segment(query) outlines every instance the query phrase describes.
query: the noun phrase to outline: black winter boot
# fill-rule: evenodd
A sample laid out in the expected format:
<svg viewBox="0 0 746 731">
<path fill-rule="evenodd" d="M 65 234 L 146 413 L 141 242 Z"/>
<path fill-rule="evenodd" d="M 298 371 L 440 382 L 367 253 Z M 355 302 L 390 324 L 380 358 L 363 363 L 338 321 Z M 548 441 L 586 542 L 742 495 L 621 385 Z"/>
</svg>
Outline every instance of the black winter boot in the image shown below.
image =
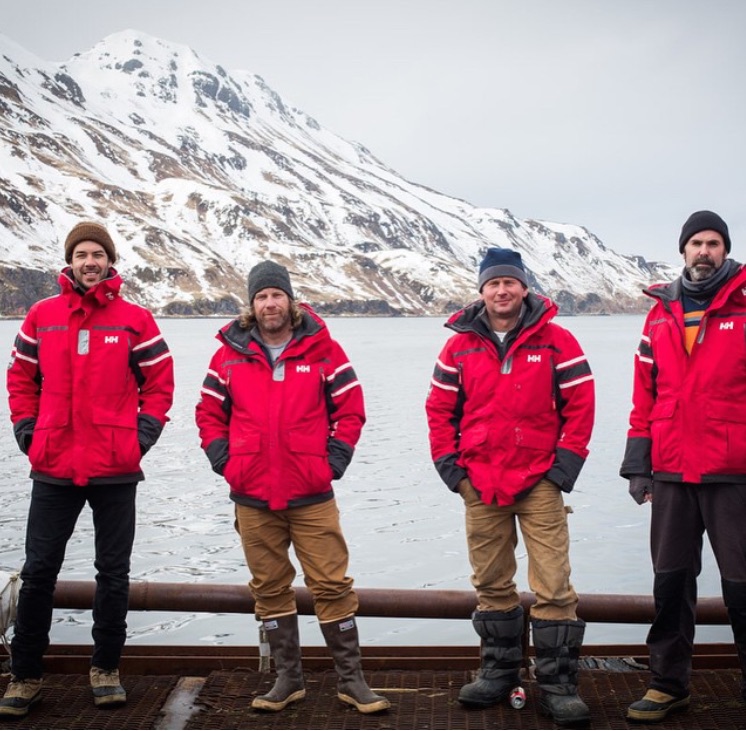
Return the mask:
<svg viewBox="0 0 746 731">
<path fill-rule="evenodd" d="M 305 697 L 304 681 L 302 667 L 297 613 L 276 618 L 263 620 L 263 627 L 266 632 L 277 675 L 277 679 L 272 688 L 267 694 L 254 698 L 251 705 L 255 709 L 274 712 L 281 711 L 289 704 Z"/>
<path fill-rule="evenodd" d="M 552 621 L 532 619 L 533 637 L 536 654 L 536 679 L 541 689 L 540 708 L 542 713 L 552 718 L 557 725 L 566 726 L 587 723 L 590 719 L 590 712 L 587 706 L 577 694 L 578 672 L 578 661 L 584 635 L 585 622 L 581 620 L 569 621 Z"/>
<path fill-rule="evenodd" d="M 365 714 L 379 712 L 391 707 L 387 699 L 372 692 L 364 679 L 361 667 L 361 658 L 358 632 L 354 616 L 339 621 L 319 623 L 327 645 L 333 657 L 336 670 L 339 676 L 338 687 L 338 699 L 344 703 L 354 706 L 358 711 Z"/>
<path fill-rule="evenodd" d="M 492 611 L 475 611 L 472 616 L 473 627 L 481 639 L 481 666 L 476 679 L 461 688 L 458 699 L 462 704 L 483 707 L 495 705 L 508 697 L 512 689 L 520 684 L 520 670 L 522 658 L 522 636 L 524 625 L 524 615 L 522 607 L 518 607 L 508 612 Z"/>
</svg>

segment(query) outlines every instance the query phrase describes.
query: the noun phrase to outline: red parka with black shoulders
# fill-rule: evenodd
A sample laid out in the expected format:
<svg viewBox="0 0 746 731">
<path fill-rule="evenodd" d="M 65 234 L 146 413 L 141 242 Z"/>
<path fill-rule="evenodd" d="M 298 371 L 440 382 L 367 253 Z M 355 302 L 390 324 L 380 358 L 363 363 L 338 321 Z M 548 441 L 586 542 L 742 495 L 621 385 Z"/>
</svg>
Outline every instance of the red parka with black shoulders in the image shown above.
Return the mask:
<svg viewBox="0 0 746 731">
<path fill-rule="evenodd" d="M 227 324 L 216 336 L 223 343 L 211 359 L 196 409 L 196 419 L 202 445 L 215 471 L 224 476 L 229 485 L 232 499 L 239 503 L 275 511 L 333 498 L 332 480 L 342 476 L 351 459 L 365 421 L 363 392 L 354 370 L 342 347 L 331 337 L 325 323 L 306 304 L 300 304 L 302 321 L 274 366 L 252 329 L 241 327 L 237 321 Z"/>
<path fill-rule="evenodd" d="M 571 491 L 587 456 L 594 420 L 595 400 L 593 378 L 588 362 L 575 337 L 567 330 L 552 322 L 558 307 L 547 298 L 530 292 L 519 330 L 503 354 L 489 327 L 482 302 L 478 301 L 451 317 L 446 326 L 457 332 L 446 343 L 437 359 L 426 404 L 432 459 L 442 479 L 454 492 L 460 480 L 467 476 L 484 502 L 510 505 L 545 477 L 565 492 Z"/>
<path fill-rule="evenodd" d="M 651 476 L 660 481 L 695 483 L 743 483 L 746 479 L 746 414 L 742 407 L 746 400 L 746 266 L 734 264 L 736 272 L 720 289 L 702 316 L 697 337 L 690 354 L 686 351 L 681 279 L 647 288 L 644 292 L 656 301 L 646 318 L 639 347 L 635 356 L 633 401 L 625 455 L 620 471 L 622 477 Z"/>
<path fill-rule="evenodd" d="M 172 356 L 150 311 L 120 298 L 121 277 L 110 267 L 108 277 L 86 291 L 78 287 L 68 266 L 59 276 L 60 294 L 37 302 L 30 309 L 17 335 L 7 375 L 10 413 L 19 447 L 29 455 L 32 478 L 48 482 L 81 486 L 142 480 L 140 458 L 159 438 L 173 400 L 174 381 Z"/>
</svg>

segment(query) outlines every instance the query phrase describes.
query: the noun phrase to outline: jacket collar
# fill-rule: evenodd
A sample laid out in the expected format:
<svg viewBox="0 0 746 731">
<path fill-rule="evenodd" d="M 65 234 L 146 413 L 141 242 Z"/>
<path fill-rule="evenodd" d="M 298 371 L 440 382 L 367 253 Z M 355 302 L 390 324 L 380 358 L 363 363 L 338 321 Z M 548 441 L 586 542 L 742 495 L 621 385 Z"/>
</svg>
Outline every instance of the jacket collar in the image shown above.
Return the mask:
<svg viewBox="0 0 746 731">
<path fill-rule="evenodd" d="M 241 327 L 237 318 L 221 328 L 217 335 L 218 339 L 238 352 L 246 354 L 255 353 L 265 347 L 259 339 L 256 327 L 250 329 Z M 329 337 L 325 322 L 305 303 L 299 303 L 302 315 L 301 325 L 293 331 L 288 349 L 294 344 L 324 337 Z"/>
<path fill-rule="evenodd" d="M 670 309 L 671 302 L 681 301 L 683 291 L 682 280 L 683 274 L 672 282 L 655 284 L 643 289 L 643 293 L 650 297 L 659 301 L 665 308 Z M 720 306 L 730 295 L 735 289 L 746 287 L 746 265 L 733 262 L 736 266 L 730 278 L 724 283 L 713 299 L 710 308 Z"/>
<path fill-rule="evenodd" d="M 477 300 L 453 315 L 447 322 L 445 326 L 459 333 L 473 332 L 494 339 L 485 313 L 485 306 L 482 300 Z M 524 301 L 525 311 L 517 326 L 520 333 L 533 329 L 554 318 L 558 311 L 557 305 L 548 298 L 530 291 Z"/>
<path fill-rule="evenodd" d="M 71 305 L 77 301 L 81 304 L 90 303 L 95 303 L 101 306 L 105 306 L 119 297 L 120 290 L 122 285 L 122 280 L 116 269 L 110 267 L 106 278 L 102 280 L 88 290 L 81 288 L 72 274 L 72 268 L 68 266 L 61 271 L 58 280 L 62 296 L 68 299 Z"/>
</svg>

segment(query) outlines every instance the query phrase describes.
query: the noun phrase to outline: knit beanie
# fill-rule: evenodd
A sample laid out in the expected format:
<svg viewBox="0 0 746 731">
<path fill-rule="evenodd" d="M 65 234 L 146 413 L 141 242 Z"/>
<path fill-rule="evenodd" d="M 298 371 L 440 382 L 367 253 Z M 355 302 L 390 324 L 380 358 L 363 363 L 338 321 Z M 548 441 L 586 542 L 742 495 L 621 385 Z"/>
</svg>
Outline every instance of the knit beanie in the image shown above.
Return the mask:
<svg viewBox="0 0 746 731">
<path fill-rule="evenodd" d="M 271 287 L 277 288 L 283 290 L 291 299 L 295 299 L 292 288 L 288 271 L 285 267 L 274 262 L 267 260 L 255 265 L 250 271 L 248 277 L 248 287 L 249 303 L 252 303 L 257 293 L 263 289 Z"/>
<path fill-rule="evenodd" d="M 487 249 L 485 256 L 481 263 L 479 271 L 478 288 L 480 293 L 486 281 L 498 277 L 512 277 L 521 282 L 524 286 L 528 287 L 527 277 L 520 253 L 507 249 L 492 247 Z"/>
<path fill-rule="evenodd" d="M 721 235 L 724 241 L 726 252 L 730 253 L 731 249 L 731 242 L 727 225 L 723 219 L 717 214 L 711 211 L 703 210 L 691 214 L 683 226 L 679 240 L 679 251 L 683 252 L 685 246 L 691 237 L 702 231 L 709 230 L 715 231 Z"/>
<path fill-rule="evenodd" d="M 104 249 L 111 264 L 113 264 L 117 258 L 116 249 L 113 241 L 107 230 L 100 224 L 93 222 L 84 221 L 75 225 L 69 233 L 64 243 L 65 261 L 70 264 L 75 246 L 79 243 L 85 241 L 92 241 L 101 245 Z"/>
</svg>

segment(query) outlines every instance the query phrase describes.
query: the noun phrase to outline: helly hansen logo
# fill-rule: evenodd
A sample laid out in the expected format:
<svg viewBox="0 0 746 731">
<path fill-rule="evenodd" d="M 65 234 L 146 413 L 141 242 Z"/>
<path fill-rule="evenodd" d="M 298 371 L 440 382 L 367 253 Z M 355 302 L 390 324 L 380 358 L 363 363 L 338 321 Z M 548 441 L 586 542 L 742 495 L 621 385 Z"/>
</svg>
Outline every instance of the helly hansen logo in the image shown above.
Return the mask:
<svg viewBox="0 0 746 731">
<path fill-rule="evenodd" d="M 535 363 L 541 362 L 541 355 L 528 355 L 527 358 L 527 362 L 531 363 L 532 362 L 537 362 Z"/>
<path fill-rule="evenodd" d="M 312 368 L 308 365 L 297 365 L 296 368 L 296 372 L 306 373 L 310 373 Z"/>
<path fill-rule="evenodd" d="M 117 343 L 118 341 L 118 337 L 119 336 L 116 335 L 112 336 L 105 336 L 104 341 L 104 343 L 108 344 L 113 343 Z"/>
<path fill-rule="evenodd" d="M 728 321 L 730 322 L 726 322 L 720 323 L 720 324 L 719 330 L 732 330 L 734 329 L 734 325 L 733 321 Z"/>
</svg>

